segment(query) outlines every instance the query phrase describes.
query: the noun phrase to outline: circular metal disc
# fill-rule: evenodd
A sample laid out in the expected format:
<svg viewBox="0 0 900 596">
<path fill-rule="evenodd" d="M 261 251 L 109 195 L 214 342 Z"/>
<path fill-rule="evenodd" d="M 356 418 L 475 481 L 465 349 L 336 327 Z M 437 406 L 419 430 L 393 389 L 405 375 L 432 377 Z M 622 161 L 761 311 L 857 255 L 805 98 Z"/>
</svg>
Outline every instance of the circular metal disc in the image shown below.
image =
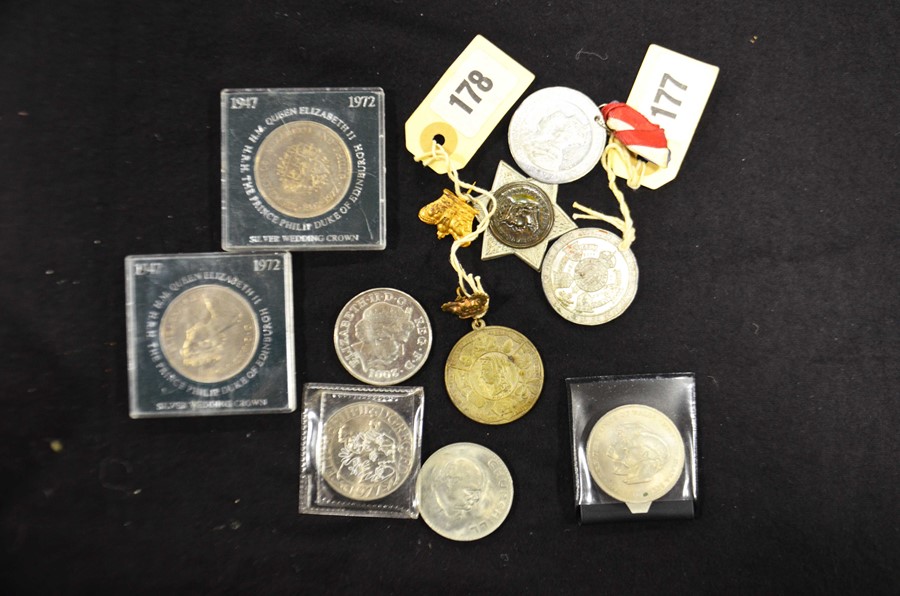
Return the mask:
<svg viewBox="0 0 900 596">
<path fill-rule="evenodd" d="M 486 424 L 504 424 L 518 419 L 531 409 L 540 395 L 544 378 L 542 361 L 536 348 L 525 336 L 515 330 L 499 326 L 488 326 L 469 333 L 461 338 L 450 352 L 445 367 L 445 382 L 449 396 L 458 409 L 465 415 L 475 421 Z"/>
<path fill-rule="evenodd" d="M 349 373 L 359 380 L 369 384 L 382 386 L 396 384 L 408 379 L 421 369 L 427 359 L 432 343 L 432 332 L 428 316 L 420 304 L 405 292 L 391 288 L 375 288 L 360 293 L 347 303 L 338 316 L 334 331 L 334 344 L 340 362 Z"/>
<path fill-rule="evenodd" d="M 262 142 L 255 158 L 254 167 L 254 176 L 258 190 L 267 203 L 282 214 L 298 218 L 308 218 L 322 215 L 336 206 L 346 194 L 352 178 L 352 162 L 349 149 L 338 134 L 326 126 L 315 122 L 303 121 L 287 122 L 273 130 Z"/>
<path fill-rule="evenodd" d="M 598 106 L 583 93 L 566 87 L 549 87 L 533 93 L 522 102 L 512 117 L 508 133 L 510 150 L 515 161 L 528 175 L 543 182 L 560 184 L 573 181 L 584 176 L 596 166 L 605 147 L 607 137 Z"/>
<path fill-rule="evenodd" d="M 490 230 L 498 241 L 512 248 L 530 248 L 542 242 L 552 232 L 554 221 L 554 206 L 547 194 L 539 187 L 526 181 L 508 183 L 493 192 L 496 200 L 496 209 L 490 220 Z"/>
<path fill-rule="evenodd" d="M 620 250 L 621 238 L 607 231 L 596 228 L 580 228 L 564 234 L 551 246 L 544 259 L 541 271 L 542 284 L 546 297 L 556 312 L 569 321 L 584 325 L 596 325 L 608 322 L 623 313 L 632 302 L 637 291 L 638 273 L 636 261 L 630 249 Z"/>
<path fill-rule="evenodd" d="M 416 484 L 416 495 L 421 517 L 437 534 L 449 539 L 459 541 L 470 541 L 482 538 L 493 532 L 503 523 L 511 508 L 514 490 L 511 474 L 502 459 L 489 449 L 473 443 L 455 443 L 444 447 L 432 454 L 421 467 Z"/>
<path fill-rule="evenodd" d="M 161 351 L 174 370 L 188 379 L 201 383 L 216 383 L 224 381 L 240 373 L 251 361 L 259 344 L 260 334 L 256 316 L 250 303 L 234 289 L 214 284 L 205 284 L 193 287 L 176 296 L 167 307 L 160 321 L 159 340 Z"/>
<path fill-rule="evenodd" d="M 319 460 L 319 471 L 321 476 L 330 487 L 345 497 L 359 501 L 373 501 L 390 495 L 404 483 L 413 468 L 413 459 L 415 448 L 412 431 L 401 416 L 389 407 L 375 402 L 361 402 L 342 407 L 324 421 Z"/>
<path fill-rule="evenodd" d="M 664 414 L 656 409 L 645 405 L 634 404 L 617 407 L 606 414 L 594 425 L 589 436 L 586 451 L 587 464 L 592 478 L 602 490 L 614 498 L 629 504 L 651 502 L 665 495 L 677 482 L 684 471 L 685 451 L 683 439 L 675 424 Z"/>
</svg>

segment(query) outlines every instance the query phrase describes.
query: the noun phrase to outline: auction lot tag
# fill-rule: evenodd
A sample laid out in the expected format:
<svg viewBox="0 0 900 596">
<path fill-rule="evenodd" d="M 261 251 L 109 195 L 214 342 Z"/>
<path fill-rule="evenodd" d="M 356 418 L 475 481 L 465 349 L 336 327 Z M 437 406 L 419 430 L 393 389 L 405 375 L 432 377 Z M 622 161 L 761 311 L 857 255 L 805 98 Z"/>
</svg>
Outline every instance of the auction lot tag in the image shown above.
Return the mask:
<svg viewBox="0 0 900 596">
<path fill-rule="evenodd" d="M 534 75 L 482 36 L 478 34 L 453 63 L 407 121 L 405 125 L 407 148 L 415 157 L 431 152 L 433 140 L 437 139 L 449 153 L 452 164 L 457 169 L 464 167 L 503 117 L 534 79 Z M 435 160 L 428 165 L 435 171 L 442 174 L 447 172 L 446 161 Z"/>
<path fill-rule="evenodd" d="M 641 183 L 646 188 L 656 189 L 674 179 L 678 173 L 719 72 L 719 68 L 680 54 L 657 45 L 650 45 L 626 103 L 664 129 L 671 155 L 669 167 L 661 168 L 651 163 L 647 164 Z M 627 167 L 615 156 L 611 156 L 610 162 L 616 174 L 621 177 L 628 178 Z"/>
</svg>

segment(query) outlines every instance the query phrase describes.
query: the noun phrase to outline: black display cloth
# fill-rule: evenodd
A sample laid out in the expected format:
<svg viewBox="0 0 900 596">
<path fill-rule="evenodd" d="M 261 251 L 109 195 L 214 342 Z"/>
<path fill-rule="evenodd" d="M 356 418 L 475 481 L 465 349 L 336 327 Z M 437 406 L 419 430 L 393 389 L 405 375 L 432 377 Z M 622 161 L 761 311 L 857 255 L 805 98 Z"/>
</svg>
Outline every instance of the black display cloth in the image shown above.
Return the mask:
<svg viewBox="0 0 900 596">
<path fill-rule="evenodd" d="M 0 81 L 2 340 L 0 539 L 3 593 L 804 593 L 896 593 L 898 553 L 897 259 L 898 7 L 892 2 L 534 2 L 428 3 L 394 2 L 6 2 L 0 9 Z M 220 92 L 222 88 L 380 86 L 386 91 L 387 247 L 383 252 L 294 253 L 297 382 L 350 382 L 331 344 L 335 316 L 347 300 L 364 289 L 388 285 L 415 295 L 431 316 L 435 340 L 427 366 L 409 382 L 426 389 L 423 457 L 453 441 L 479 442 L 500 454 L 512 470 L 516 493 L 510 516 L 497 532 L 475 543 L 455 543 L 437 536 L 422 521 L 298 516 L 299 414 L 136 421 L 128 418 L 123 257 L 132 254 L 220 251 Z M 543 394 L 532 412 L 509 426 L 476 425 L 457 411 L 444 392 L 443 365 L 450 348 L 470 327 L 438 308 L 455 293 L 455 277 L 447 262 L 450 243 L 415 217 L 420 206 L 438 197 L 448 181 L 414 162 L 404 146 L 403 123 L 462 49 L 480 32 L 537 75 L 529 91 L 557 85 L 577 88 L 599 103 L 626 97 L 649 44 L 658 44 L 722 68 L 679 178 L 658 190 L 625 190 L 636 222 L 640 287 L 632 307 L 616 321 L 595 328 L 572 325 L 555 314 L 544 298 L 538 274 L 513 257 L 481 263 L 478 245 L 460 254 L 469 269 L 481 275 L 493 301 L 488 321 L 524 332 L 542 353 L 546 377 Z M 700 513 L 695 520 L 578 525 L 574 514 L 565 377 L 695 371 L 699 421 Z M 511 161 L 506 138 L 508 114 L 463 172 L 463 178 L 489 184 L 499 159 Z M 576 200 L 609 213 L 617 209 L 599 171 L 558 191 L 563 207 Z"/>
</svg>

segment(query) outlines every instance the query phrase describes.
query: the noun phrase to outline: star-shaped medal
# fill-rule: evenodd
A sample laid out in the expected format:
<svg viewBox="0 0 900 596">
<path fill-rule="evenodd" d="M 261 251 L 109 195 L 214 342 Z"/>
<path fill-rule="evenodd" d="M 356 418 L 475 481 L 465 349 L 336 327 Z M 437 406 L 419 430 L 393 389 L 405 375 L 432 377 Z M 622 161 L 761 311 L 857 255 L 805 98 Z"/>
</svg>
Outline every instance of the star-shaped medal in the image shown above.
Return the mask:
<svg viewBox="0 0 900 596">
<path fill-rule="evenodd" d="M 481 258 L 486 260 L 514 254 L 538 271 L 550 241 L 578 227 L 575 223 L 556 202 L 558 185 L 544 183 L 525 177 L 502 160 L 498 166 L 491 189 L 497 201 L 497 206 L 488 228 L 484 231 Z"/>
</svg>

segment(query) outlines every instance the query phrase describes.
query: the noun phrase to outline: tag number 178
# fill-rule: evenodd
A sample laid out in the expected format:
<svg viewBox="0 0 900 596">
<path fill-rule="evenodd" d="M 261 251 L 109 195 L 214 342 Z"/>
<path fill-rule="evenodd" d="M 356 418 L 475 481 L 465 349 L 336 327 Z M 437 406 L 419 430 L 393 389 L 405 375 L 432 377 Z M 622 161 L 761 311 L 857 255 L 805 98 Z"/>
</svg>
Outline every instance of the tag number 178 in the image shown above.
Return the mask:
<svg viewBox="0 0 900 596">
<path fill-rule="evenodd" d="M 482 97 L 476 92 L 476 88 L 485 93 L 490 91 L 494 85 L 491 79 L 486 77 L 478 70 L 473 70 L 467 76 L 450 96 L 449 101 L 450 105 L 455 105 L 464 110 L 467 114 L 471 114 L 474 108 L 461 98 L 464 90 L 468 93 L 468 98 L 475 103 L 481 103 Z"/>
</svg>

